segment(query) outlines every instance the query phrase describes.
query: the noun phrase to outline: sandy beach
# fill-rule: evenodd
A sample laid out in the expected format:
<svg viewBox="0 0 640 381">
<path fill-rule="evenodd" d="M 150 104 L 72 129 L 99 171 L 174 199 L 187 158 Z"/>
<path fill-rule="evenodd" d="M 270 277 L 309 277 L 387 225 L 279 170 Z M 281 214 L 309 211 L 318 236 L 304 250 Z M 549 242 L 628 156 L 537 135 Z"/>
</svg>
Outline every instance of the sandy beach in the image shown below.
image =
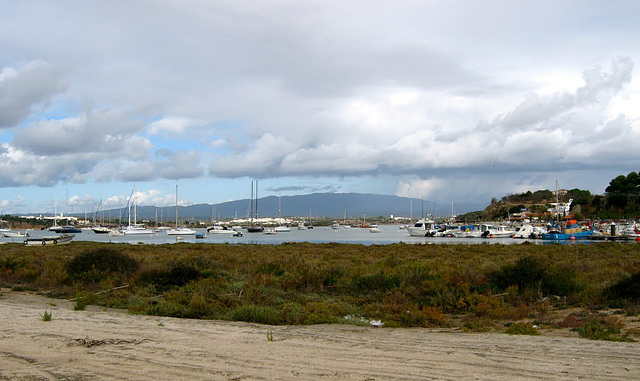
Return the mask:
<svg viewBox="0 0 640 381">
<path fill-rule="evenodd" d="M 605 380 L 640 379 L 640 344 L 594 341 L 572 337 L 514 336 L 496 333 L 480 334 L 421 329 L 391 329 L 342 325 L 296 326 L 272 326 L 220 321 L 209 321 L 130 315 L 125 312 L 89 306 L 85 311 L 74 311 L 72 302 L 3 289 L 0 294 L 0 380 L 165 380 L 188 379 L 227 380 L 457 380 L 574 379 Z M 51 322 L 41 320 L 45 308 L 52 312 Z"/>
</svg>

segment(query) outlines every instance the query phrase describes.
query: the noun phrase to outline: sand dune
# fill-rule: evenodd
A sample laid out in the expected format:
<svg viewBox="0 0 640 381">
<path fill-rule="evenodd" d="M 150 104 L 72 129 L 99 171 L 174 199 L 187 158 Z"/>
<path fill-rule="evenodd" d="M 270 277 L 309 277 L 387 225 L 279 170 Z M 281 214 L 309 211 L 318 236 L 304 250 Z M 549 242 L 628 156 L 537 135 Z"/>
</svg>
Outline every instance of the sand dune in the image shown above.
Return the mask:
<svg viewBox="0 0 640 381">
<path fill-rule="evenodd" d="M 178 379 L 243 380 L 451 380 L 579 379 L 602 380 L 640 379 L 640 344 L 607 342 L 565 337 L 535 337 L 436 331 L 423 329 L 390 329 L 337 325 L 272 327 L 252 324 L 217 321 L 206 321 L 130 315 L 121 311 L 89 307 L 84 311 L 73 311 L 71 302 L 48 299 L 34 294 L 5 290 L 0 291 L 0 379 L 15 380 L 116 380 L 174 380 Z M 52 321 L 44 322 L 40 317 L 46 308 L 52 311 Z M 85 346 L 78 339 L 105 341 L 101 345 Z M 267 340 L 269 330 L 273 335 L 273 341 Z"/>
</svg>

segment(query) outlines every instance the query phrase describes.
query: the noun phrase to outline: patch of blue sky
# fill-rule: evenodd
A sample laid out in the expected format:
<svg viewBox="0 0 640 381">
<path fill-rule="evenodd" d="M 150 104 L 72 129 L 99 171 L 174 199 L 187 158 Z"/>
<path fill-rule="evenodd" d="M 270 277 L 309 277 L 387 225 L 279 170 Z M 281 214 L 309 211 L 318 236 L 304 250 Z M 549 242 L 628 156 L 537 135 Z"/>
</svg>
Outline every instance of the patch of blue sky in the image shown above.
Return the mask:
<svg viewBox="0 0 640 381">
<path fill-rule="evenodd" d="M 22 121 L 21 126 L 29 125 L 30 123 L 49 120 L 59 120 L 67 118 L 79 116 L 83 111 L 83 110 L 78 103 L 72 100 L 64 99 L 60 99 L 54 101 L 47 106 L 40 109 L 34 109 L 32 113 Z"/>
<path fill-rule="evenodd" d="M 5 131 L 0 130 L 0 143 L 8 143 L 12 141 L 13 139 L 13 131 L 11 130 L 3 130 Z"/>
<path fill-rule="evenodd" d="M 202 148 L 202 146 L 197 138 L 193 139 L 166 139 L 160 136 L 153 136 L 149 138 L 155 150 L 163 149 L 167 149 L 175 152 L 180 151 L 186 151 L 193 150 L 200 151 Z"/>
</svg>

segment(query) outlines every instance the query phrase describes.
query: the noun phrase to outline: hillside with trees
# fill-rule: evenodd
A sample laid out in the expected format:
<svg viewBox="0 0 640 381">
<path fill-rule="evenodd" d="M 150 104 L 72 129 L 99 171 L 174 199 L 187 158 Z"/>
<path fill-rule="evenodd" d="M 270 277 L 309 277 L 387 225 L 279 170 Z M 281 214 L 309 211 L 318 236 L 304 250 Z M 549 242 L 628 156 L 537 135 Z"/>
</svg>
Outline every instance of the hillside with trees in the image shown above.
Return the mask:
<svg viewBox="0 0 640 381">
<path fill-rule="evenodd" d="M 632 172 L 627 175 L 621 175 L 611 180 L 603 195 L 592 195 L 590 191 L 578 189 L 560 190 L 558 196 L 558 202 L 567 202 L 572 199 L 570 212 L 573 217 L 580 220 L 585 219 L 597 220 L 610 219 L 617 220 L 624 219 L 635 220 L 640 219 L 640 175 L 636 172 Z M 516 219 L 520 217 L 538 217 L 542 219 L 549 219 L 549 210 L 556 201 L 556 192 L 549 190 L 538 190 L 534 192 L 529 191 L 524 193 L 506 195 L 499 200 L 494 198 L 488 206 L 481 212 L 472 212 L 458 217 L 462 220 L 472 221 L 481 220 L 501 220 Z"/>
</svg>

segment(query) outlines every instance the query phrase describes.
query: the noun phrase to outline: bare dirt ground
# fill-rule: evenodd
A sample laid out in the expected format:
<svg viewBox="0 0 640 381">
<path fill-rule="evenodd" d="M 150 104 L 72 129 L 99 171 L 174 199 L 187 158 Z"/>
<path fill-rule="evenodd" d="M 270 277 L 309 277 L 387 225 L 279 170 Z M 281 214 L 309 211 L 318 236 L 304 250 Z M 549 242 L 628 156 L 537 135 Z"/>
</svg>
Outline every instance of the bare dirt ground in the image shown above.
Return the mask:
<svg viewBox="0 0 640 381">
<path fill-rule="evenodd" d="M 391 329 L 342 325 L 298 326 L 281 326 L 273 327 L 243 323 L 195 320 L 130 315 L 125 312 L 91 307 L 83 311 L 74 311 L 72 302 L 46 298 L 35 294 L 2 289 L 0 293 L 0 379 L 13 380 L 255 380 L 461 380 L 573 379 L 608 380 L 640 379 L 640 344 L 594 341 L 572 337 L 517 336 L 495 333 L 482 334 L 414 329 Z M 48 323 L 41 319 L 46 308 L 53 313 Z"/>
</svg>

